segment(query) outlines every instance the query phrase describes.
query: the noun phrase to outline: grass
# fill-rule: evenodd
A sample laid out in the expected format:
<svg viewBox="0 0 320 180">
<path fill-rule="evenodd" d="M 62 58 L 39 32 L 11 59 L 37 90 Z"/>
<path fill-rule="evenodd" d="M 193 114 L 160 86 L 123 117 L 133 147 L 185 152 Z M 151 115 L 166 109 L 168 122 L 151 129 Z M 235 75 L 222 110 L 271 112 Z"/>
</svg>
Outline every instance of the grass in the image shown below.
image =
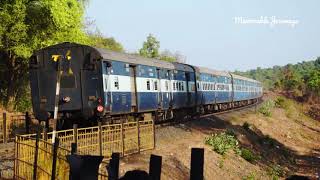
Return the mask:
<svg viewBox="0 0 320 180">
<path fill-rule="evenodd" d="M 246 176 L 242 177 L 242 180 L 255 180 L 256 178 L 256 173 L 254 172 L 252 172 Z"/>
<path fill-rule="evenodd" d="M 267 173 L 270 177 L 273 180 L 277 180 L 284 175 L 284 171 L 282 167 L 280 165 L 276 164 L 272 164 L 269 168 L 268 166 Z"/>
<path fill-rule="evenodd" d="M 221 155 L 225 155 L 229 150 L 233 150 L 236 154 L 240 155 L 242 158 L 251 163 L 260 158 L 254 152 L 249 149 L 245 148 L 241 148 L 240 149 L 238 140 L 236 138 L 234 131 L 230 130 L 226 131 L 228 132 L 223 132 L 219 134 L 214 134 L 208 137 L 206 137 L 205 142 L 206 144 L 211 146 L 214 151 Z M 219 163 L 219 166 L 221 169 L 220 164 L 222 163 Z"/>
<path fill-rule="evenodd" d="M 258 157 L 254 152 L 249 149 L 245 148 L 241 148 L 241 157 L 251 163 L 259 159 L 259 155 Z"/>
<path fill-rule="evenodd" d="M 276 107 L 284 109 L 286 113 L 286 116 L 289 118 L 293 118 L 299 116 L 298 112 L 296 111 L 299 109 L 296 105 L 296 103 L 292 100 L 289 99 L 282 96 L 279 96 L 275 101 L 275 105 Z"/>
<path fill-rule="evenodd" d="M 258 112 L 264 115 L 264 116 L 271 117 L 272 115 L 272 110 L 275 106 L 275 102 L 272 100 L 268 100 L 266 101 L 259 107 Z"/>
<path fill-rule="evenodd" d="M 219 134 L 214 134 L 210 136 L 205 138 L 205 144 L 210 145 L 214 151 L 221 155 L 223 155 L 227 153 L 230 149 L 233 149 L 235 153 L 239 154 L 240 153 L 239 144 L 238 140 L 237 140 L 233 131 L 229 131 L 227 132 L 223 132 Z"/>
</svg>

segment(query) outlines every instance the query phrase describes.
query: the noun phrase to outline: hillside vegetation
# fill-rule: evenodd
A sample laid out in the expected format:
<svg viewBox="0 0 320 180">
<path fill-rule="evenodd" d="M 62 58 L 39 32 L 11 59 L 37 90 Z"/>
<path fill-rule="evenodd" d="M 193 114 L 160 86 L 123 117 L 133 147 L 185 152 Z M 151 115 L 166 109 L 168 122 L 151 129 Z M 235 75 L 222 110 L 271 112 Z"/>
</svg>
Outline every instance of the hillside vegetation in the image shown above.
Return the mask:
<svg viewBox="0 0 320 180">
<path fill-rule="evenodd" d="M 269 102 L 266 108 L 262 103 L 257 109 L 253 108 L 221 114 L 216 116 L 209 116 L 182 123 L 175 126 L 161 127 L 157 128 L 156 133 L 156 149 L 151 152 L 146 152 L 128 157 L 122 160 L 120 169 L 122 174 L 127 170 L 139 169 L 148 170 L 150 153 L 163 156 L 162 179 L 188 179 L 190 170 L 190 152 L 192 147 L 200 147 L 205 148 L 205 158 L 204 173 L 205 179 L 234 179 L 257 180 L 263 179 L 270 180 L 283 179 L 292 175 L 298 175 L 307 176 L 315 179 L 320 166 L 320 159 L 317 158 L 320 154 L 320 122 L 314 120 L 304 114 L 302 105 L 281 95 L 273 93 L 269 93 L 265 95 L 265 102 Z M 260 110 L 262 108 L 267 109 L 270 113 L 266 114 Z"/>
<path fill-rule="evenodd" d="M 313 118 L 320 120 L 320 56 L 316 60 L 312 61 L 304 61 L 300 63 L 294 64 L 289 64 L 283 67 L 279 66 L 275 66 L 271 68 L 267 68 L 263 69 L 258 67 L 257 69 L 251 70 L 244 72 L 237 71 L 234 73 L 244 76 L 258 80 L 262 82 L 264 87 L 264 91 L 271 91 L 280 93 L 287 97 L 295 100 L 300 103 L 304 103 L 304 112 Z"/>
<path fill-rule="evenodd" d="M 298 98 L 305 101 L 311 100 L 308 98 L 315 97 L 320 97 L 320 56 L 316 60 L 312 61 L 304 61 L 300 63 L 294 64 L 289 64 L 285 66 L 275 66 L 271 68 L 263 68 L 265 69 L 259 68 L 255 69 L 244 72 L 237 71 L 234 73 L 244 76 L 255 79 L 262 82 L 265 90 L 269 90 L 282 91 L 288 93 L 291 97 Z"/>
</svg>

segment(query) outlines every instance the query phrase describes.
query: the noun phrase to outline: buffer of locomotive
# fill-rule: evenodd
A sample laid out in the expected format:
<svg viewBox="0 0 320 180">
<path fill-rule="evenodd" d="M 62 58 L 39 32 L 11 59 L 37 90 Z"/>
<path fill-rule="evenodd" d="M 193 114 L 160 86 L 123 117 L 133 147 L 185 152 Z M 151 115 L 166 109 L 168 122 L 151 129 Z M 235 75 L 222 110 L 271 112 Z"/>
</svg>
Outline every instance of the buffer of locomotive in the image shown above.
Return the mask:
<svg viewBox="0 0 320 180">
<path fill-rule="evenodd" d="M 61 77 L 61 85 L 59 105 L 59 117 L 69 123 L 82 123 L 74 121 L 95 122 L 98 118 L 109 122 L 113 120 L 133 117 L 135 119 L 152 118 L 158 120 L 163 120 L 188 115 L 222 110 L 253 103 L 262 95 L 261 84 L 257 81 L 228 73 L 180 63 L 173 63 L 122 53 L 71 43 L 62 43 L 42 49 L 34 53 L 30 61 L 30 78 L 34 115 L 40 120 L 46 120 L 53 117 L 55 92 L 57 77 L 56 63 L 52 57 L 67 54 L 70 59 L 67 63 L 67 71 L 73 73 L 64 73 Z"/>
</svg>

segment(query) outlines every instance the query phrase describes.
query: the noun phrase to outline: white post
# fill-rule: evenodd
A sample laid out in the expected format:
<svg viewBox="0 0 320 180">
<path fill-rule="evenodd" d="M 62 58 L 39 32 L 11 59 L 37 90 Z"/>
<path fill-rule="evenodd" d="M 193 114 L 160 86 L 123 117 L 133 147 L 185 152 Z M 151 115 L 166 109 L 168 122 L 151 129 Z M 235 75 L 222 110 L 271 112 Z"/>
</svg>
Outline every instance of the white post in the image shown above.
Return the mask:
<svg viewBox="0 0 320 180">
<path fill-rule="evenodd" d="M 60 63 L 61 63 L 61 59 L 59 59 L 57 63 L 58 63 L 57 80 L 56 85 L 55 102 L 54 112 L 53 127 L 52 144 L 56 143 L 55 142 L 56 134 L 57 124 L 58 114 L 59 98 L 60 90 L 60 86 L 61 72 L 62 74 Z"/>
</svg>

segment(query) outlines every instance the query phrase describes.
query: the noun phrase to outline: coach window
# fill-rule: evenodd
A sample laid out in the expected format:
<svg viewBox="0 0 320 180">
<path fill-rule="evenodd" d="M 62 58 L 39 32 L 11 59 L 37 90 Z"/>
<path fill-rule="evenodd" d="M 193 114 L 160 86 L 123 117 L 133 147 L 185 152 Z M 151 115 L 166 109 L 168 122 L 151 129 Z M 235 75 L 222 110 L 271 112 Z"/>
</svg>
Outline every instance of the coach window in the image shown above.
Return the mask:
<svg viewBox="0 0 320 180">
<path fill-rule="evenodd" d="M 182 88 L 181 90 L 184 91 L 184 84 L 182 83 L 181 89 Z"/>
<path fill-rule="evenodd" d="M 157 81 L 155 81 L 154 84 L 154 90 L 158 90 Z"/>
<path fill-rule="evenodd" d="M 175 92 L 176 89 L 175 82 L 173 82 L 173 89 Z"/>
<path fill-rule="evenodd" d="M 147 80 L 147 90 L 150 90 L 150 82 L 151 81 Z"/>
<path fill-rule="evenodd" d="M 165 81 L 165 88 L 167 92 L 169 90 L 168 81 Z"/>
<path fill-rule="evenodd" d="M 119 90 L 119 84 L 118 77 L 115 77 L 114 81 L 114 85 L 115 89 Z"/>
</svg>

